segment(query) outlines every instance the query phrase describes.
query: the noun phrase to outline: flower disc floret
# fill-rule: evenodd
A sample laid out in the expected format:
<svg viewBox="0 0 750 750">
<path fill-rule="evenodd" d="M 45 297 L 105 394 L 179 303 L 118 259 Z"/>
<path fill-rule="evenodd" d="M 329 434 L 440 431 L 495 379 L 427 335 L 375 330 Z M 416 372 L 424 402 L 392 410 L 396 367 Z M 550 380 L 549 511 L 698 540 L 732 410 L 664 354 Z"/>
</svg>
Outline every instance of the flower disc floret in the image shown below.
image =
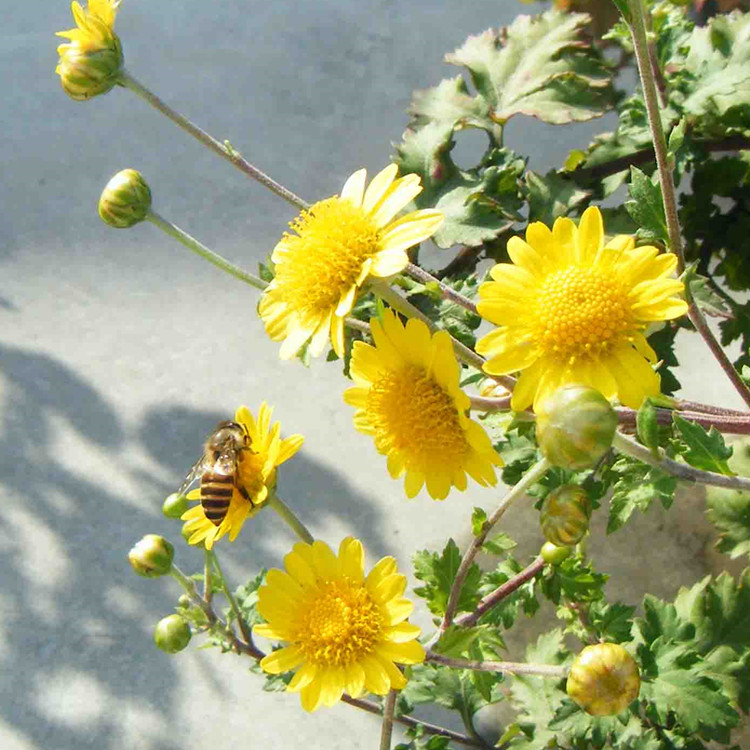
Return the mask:
<svg viewBox="0 0 750 750">
<path fill-rule="evenodd" d="M 638 408 L 646 396 L 659 394 L 660 378 L 651 366 L 658 360 L 643 333 L 651 323 L 674 319 L 686 313 L 688 305 L 679 297 L 685 289 L 681 281 L 671 278 L 677 266 L 677 257 L 651 246 L 635 247 L 634 238 L 620 235 L 605 243 L 602 217 L 598 207 L 586 209 L 577 227 L 569 218 L 558 218 L 551 230 L 539 221 L 528 225 L 525 241 L 516 236 L 507 243 L 511 264 L 497 264 L 490 272 L 492 280 L 480 286 L 479 314 L 499 327 L 479 340 L 476 351 L 488 358 L 484 371 L 494 375 L 521 372 L 512 397 L 512 409 L 519 410 L 537 406 L 562 385 L 575 382 L 597 389 L 609 400 L 616 398 L 627 407 Z"/>
<path fill-rule="evenodd" d="M 397 179 L 397 165 L 391 165 L 376 175 L 365 191 L 366 170 L 359 170 L 348 179 L 340 195 L 320 201 L 301 213 L 290 225 L 292 231 L 284 234 L 272 253 L 275 276 L 263 294 L 258 310 L 272 340 L 283 341 L 279 355 L 284 359 L 293 358 L 305 343 L 310 342 L 309 351 L 312 356 L 319 356 L 330 341 L 335 352 L 342 358 L 344 351 L 343 319 L 351 311 L 358 293 L 368 277 L 388 277 L 402 271 L 409 261 L 406 250 L 430 237 L 443 223 L 443 213 L 430 209 L 414 211 L 394 220 L 395 216 L 422 191 L 419 177 L 413 173 Z"/>
<path fill-rule="evenodd" d="M 246 520 L 256 514 L 266 502 L 276 483 L 277 467 L 293 456 L 300 448 L 304 440 L 303 435 L 295 434 L 281 440 L 279 422 L 271 424 L 272 409 L 264 401 L 259 409 L 257 421 L 247 407 L 241 406 L 236 411 L 234 421 L 243 426 L 249 438 L 249 449 L 240 453 L 235 484 L 227 514 L 218 526 L 207 518 L 200 502 L 181 516 L 185 523 L 183 531 L 190 544 L 205 544 L 206 549 L 211 550 L 214 543 L 228 533 L 230 543 L 235 540 Z M 199 487 L 187 493 L 187 500 L 200 501 L 201 495 Z"/>
<path fill-rule="evenodd" d="M 286 690 L 300 693 L 302 705 L 308 711 L 335 704 L 345 692 L 354 698 L 368 692 L 380 695 L 405 686 L 407 680 L 396 664 L 408 665 L 422 662 L 426 654 L 417 640 L 420 629 L 406 621 L 414 606 L 403 596 L 406 586 L 406 577 L 398 573 L 393 557 L 382 558 L 366 577 L 364 570 L 364 552 L 361 542 L 350 537 L 342 541 L 337 555 L 326 543 L 317 541 L 312 544 L 298 543 L 285 558 L 285 571 L 272 569 L 258 593 L 258 610 L 267 622 L 254 628 L 254 635 L 284 642 L 284 646 L 263 658 L 259 665 L 270 674 L 296 671 Z"/>
<path fill-rule="evenodd" d="M 357 341 L 353 348 L 350 371 L 356 386 L 345 391 L 344 400 L 357 409 L 354 419 L 355 428 L 373 436 L 377 450 L 388 457 L 388 468 L 393 479 L 405 475 L 405 490 L 408 497 L 414 497 L 426 483 L 428 493 L 435 499 L 444 499 L 453 486 L 462 491 L 466 489 L 468 475 L 483 486 L 494 485 L 496 481 L 495 467 L 503 465 L 483 428 L 466 415 L 471 401 L 459 388 L 460 367 L 455 357 L 450 336 L 443 330 L 432 335 L 424 322 L 412 319 L 404 326 L 392 311 L 386 309 L 382 321 L 371 319 L 374 346 Z"/>
</svg>

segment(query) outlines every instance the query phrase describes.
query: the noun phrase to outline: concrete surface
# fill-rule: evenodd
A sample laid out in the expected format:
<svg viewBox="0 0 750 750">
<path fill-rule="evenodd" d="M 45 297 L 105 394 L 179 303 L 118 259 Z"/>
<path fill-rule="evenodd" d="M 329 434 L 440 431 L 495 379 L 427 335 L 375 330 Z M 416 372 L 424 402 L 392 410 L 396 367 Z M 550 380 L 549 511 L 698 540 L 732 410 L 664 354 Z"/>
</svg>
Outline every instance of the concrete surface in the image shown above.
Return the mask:
<svg viewBox="0 0 750 750">
<path fill-rule="evenodd" d="M 273 403 L 285 431 L 306 434 L 305 449 L 284 469 L 280 489 L 317 536 L 334 544 L 351 532 L 365 540 L 370 564 L 383 554 L 395 554 L 404 566 L 417 548 L 441 545 L 450 533 L 465 542 L 472 506 L 493 507 L 500 493 L 473 488 L 438 505 L 423 497 L 408 503 L 367 438 L 355 432 L 341 394 L 346 385 L 336 365 L 281 363 L 255 315 L 256 293 L 196 258 L 150 225 L 120 232 L 102 225 L 95 212 L 99 192 L 113 173 L 134 166 L 150 181 L 158 212 L 249 269 L 268 253 L 294 213 L 287 205 L 208 152 L 128 92 L 119 90 L 86 104 L 70 101 L 58 86 L 54 32 L 72 26 L 67 0 L 1 1 L 0 71 L 4 89 L 0 117 L 0 317 L 0 474 L 3 513 L 0 522 L 0 747 L 7 750 L 181 750 L 283 747 L 374 748 L 379 731 L 377 720 L 344 706 L 305 716 L 294 696 L 262 693 L 260 680 L 233 656 L 193 648 L 170 659 L 151 645 L 151 627 L 172 608 L 179 593 L 169 582 L 139 580 L 128 568 L 126 552 L 145 532 L 164 533 L 179 543 L 179 526 L 161 517 L 160 504 L 196 458 L 205 432 L 241 404 Z M 513 1 L 481 0 L 457 4 L 388 0 L 252 1 L 125 0 L 117 22 L 130 72 L 217 137 L 227 138 L 251 160 L 304 197 L 315 199 L 337 192 L 350 172 L 364 165 L 372 172 L 384 166 L 408 119 L 404 113 L 413 89 L 432 85 L 456 71 L 440 61 L 468 35 L 507 22 L 523 7 Z M 692 583 L 713 565 L 703 554 L 711 539 L 697 499 L 693 512 L 665 518 L 655 513 L 609 541 L 598 527 L 591 549 L 629 602 L 636 602 L 647 583 L 655 594 L 672 596 L 680 580 Z M 237 543 L 218 547 L 232 581 L 238 583 L 264 565 L 278 565 L 293 540 L 276 517 L 264 515 L 246 527 Z M 559 131 L 523 121 L 508 127 L 508 142 L 545 170 L 565 148 L 586 144 L 599 123 Z M 687 380 L 687 397 L 731 401 L 719 373 L 703 370 Z M 529 554 L 539 546 L 538 528 L 521 506 L 508 513 L 508 527 Z M 187 570 L 199 565 L 199 554 L 179 545 L 178 562 Z"/>
</svg>

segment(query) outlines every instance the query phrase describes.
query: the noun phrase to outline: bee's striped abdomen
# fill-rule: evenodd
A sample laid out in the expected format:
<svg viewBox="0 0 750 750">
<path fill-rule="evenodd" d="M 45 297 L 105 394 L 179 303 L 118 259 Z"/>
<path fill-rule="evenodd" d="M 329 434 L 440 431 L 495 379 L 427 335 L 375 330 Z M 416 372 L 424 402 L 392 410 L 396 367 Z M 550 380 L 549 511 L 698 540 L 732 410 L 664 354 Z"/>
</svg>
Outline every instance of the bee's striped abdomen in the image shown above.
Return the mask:
<svg viewBox="0 0 750 750">
<path fill-rule="evenodd" d="M 201 502 L 206 518 L 218 527 L 227 515 L 234 487 L 234 479 L 232 474 L 224 474 L 205 472 L 201 479 Z"/>
</svg>

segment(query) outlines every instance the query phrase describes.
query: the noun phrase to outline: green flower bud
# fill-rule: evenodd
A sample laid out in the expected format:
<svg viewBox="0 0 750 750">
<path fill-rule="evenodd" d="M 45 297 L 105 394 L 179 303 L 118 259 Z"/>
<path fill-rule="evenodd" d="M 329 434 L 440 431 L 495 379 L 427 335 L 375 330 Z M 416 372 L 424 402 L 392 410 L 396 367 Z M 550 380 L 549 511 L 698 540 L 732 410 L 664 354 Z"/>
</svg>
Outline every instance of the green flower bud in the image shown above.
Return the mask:
<svg viewBox="0 0 750 750">
<path fill-rule="evenodd" d="M 151 192 L 148 185 L 140 173 L 132 169 L 124 169 L 112 177 L 105 187 L 100 197 L 98 208 L 101 219 L 107 224 L 116 228 L 128 228 L 144 220 L 150 211 L 151 203 Z"/>
<path fill-rule="evenodd" d="M 177 614 L 173 614 L 163 618 L 157 624 L 154 630 L 154 641 L 157 647 L 168 654 L 174 654 L 186 648 L 190 641 L 192 636 L 189 624 L 184 618 Z"/>
<path fill-rule="evenodd" d="M 164 501 L 162 507 L 162 512 L 166 517 L 179 519 L 188 509 L 188 502 L 185 496 L 178 493 L 171 493 Z"/>
<path fill-rule="evenodd" d="M 59 75 L 63 89 L 73 100 L 85 100 L 106 93 L 117 84 L 124 61 L 120 40 L 113 31 L 107 30 L 101 25 L 102 33 L 85 40 L 58 46 L 60 58 L 56 71 Z"/>
<path fill-rule="evenodd" d="M 542 547 L 540 553 L 541 556 L 546 563 L 550 565 L 559 565 L 572 554 L 573 548 L 569 546 L 558 546 L 550 542 L 546 542 Z"/>
<path fill-rule="evenodd" d="M 160 536 L 152 534 L 147 534 L 129 551 L 128 558 L 135 572 L 144 577 L 157 577 L 165 575 L 170 572 L 174 555 L 174 548 L 167 540 Z"/>
<path fill-rule="evenodd" d="M 178 607 L 182 609 L 189 609 L 193 606 L 191 597 L 187 594 L 182 594 L 178 600 Z"/>
<path fill-rule="evenodd" d="M 598 390 L 584 386 L 570 385 L 557 390 L 539 409 L 537 417 L 537 440 L 543 455 L 554 465 L 574 471 L 590 468 L 610 449 L 617 425 L 617 415 L 609 402 Z"/>
<path fill-rule="evenodd" d="M 543 502 L 540 518 L 540 523 L 543 534 L 548 541 L 558 546 L 568 546 L 577 544 L 587 532 L 591 511 L 591 504 L 586 492 L 582 487 L 575 485 L 563 485 L 550 492 Z"/>
<path fill-rule="evenodd" d="M 575 702 L 588 713 L 596 716 L 617 715 L 627 708 L 638 696 L 640 688 L 640 678 L 638 666 L 633 658 L 621 645 L 612 643 L 599 643 L 584 648 L 576 658 L 570 670 L 567 680 L 566 691 Z"/>
</svg>

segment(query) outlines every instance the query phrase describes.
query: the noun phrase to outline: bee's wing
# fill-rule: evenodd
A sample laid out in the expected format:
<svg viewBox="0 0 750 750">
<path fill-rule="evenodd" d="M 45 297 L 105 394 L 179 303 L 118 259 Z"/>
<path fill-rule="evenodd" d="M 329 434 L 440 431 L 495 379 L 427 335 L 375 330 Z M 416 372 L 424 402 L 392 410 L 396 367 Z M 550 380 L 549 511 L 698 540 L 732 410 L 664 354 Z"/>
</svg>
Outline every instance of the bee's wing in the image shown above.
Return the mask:
<svg viewBox="0 0 750 750">
<path fill-rule="evenodd" d="M 201 475 L 205 470 L 206 461 L 205 456 L 201 456 L 199 460 L 194 464 L 186 476 L 178 492 L 179 495 L 184 495 L 188 491 L 190 487 Z"/>
</svg>

